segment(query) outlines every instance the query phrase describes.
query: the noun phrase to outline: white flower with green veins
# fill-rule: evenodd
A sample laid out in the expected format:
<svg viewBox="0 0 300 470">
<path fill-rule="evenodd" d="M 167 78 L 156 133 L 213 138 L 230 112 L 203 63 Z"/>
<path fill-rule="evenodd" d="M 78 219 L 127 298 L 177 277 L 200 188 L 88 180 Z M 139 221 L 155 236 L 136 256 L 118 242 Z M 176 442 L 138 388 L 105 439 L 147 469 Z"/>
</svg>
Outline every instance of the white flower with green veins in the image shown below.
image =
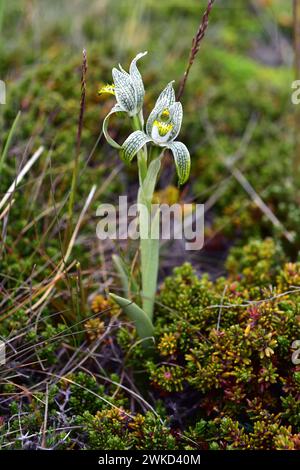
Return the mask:
<svg viewBox="0 0 300 470">
<path fill-rule="evenodd" d="M 162 92 L 157 100 L 154 108 L 150 114 L 146 124 L 146 132 L 139 130 L 132 133 L 125 141 L 122 146 L 122 154 L 123 158 L 126 162 L 130 162 L 143 146 L 150 142 L 157 146 L 170 149 L 174 157 L 179 183 L 184 184 L 188 179 L 190 172 L 190 155 L 186 146 L 181 142 L 175 140 L 179 133 L 181 128 L 183 113 L 181 102 L 176 102 L 175 93 L 173 87 L 173 82 L 170 82 Z"/>
<path fill-rule="evenodd" d="M 142 122 L 142 114 L 141 112 L 143 104 L 145 91 L 142 78 L 136 64 L 139 59 L 145 56 L 148 52 L 144 52 L 138 54 L 132 61 L 129 69 L 129 73 L 124 70 L 120 64 L 119 69 L 113 67 L 112 74 L 114 83 L 111 85 L 106 85 L 99 90 L 98 94 L 107 93 L 114 95 L 116 98 L 117 103 L 106 117 L 103 123 L 103 132 L 108 142 L 114 147 L 119 149 L 122 147 L 114 141 L 109 135 L 107 130 L 109 117 L 113 114 L 119 112 L 126 112 L 131 117 L 139 115 Z"/>
<path fill-rule="evenodd" d="M 110 294 L 136 326 L 138 334 L 141 338 L 145 347 L 149 347 L 149 341 L 153 336 L 153 311 L 157 286 L 159 259 L 159 237 L 151 235 L 159 233 L 160 214 L 158 210 L 152 219 L 150 233 L 148 222 L 152 214 L 151 204 L 160 169 L 164 149 L 170 149 L 174 157 L 179 183 L 183 184 L 187 181 L 190 171 L 190 155 L 186 146 L 181 142 L 175 140 L 179 134 L 182 122 L 183 112 L 181 103 L 176 102 L 173 81 L 169 83 L 160 95 L 147 121 L 145 132 L 142 109 L 144 97 L 144 87 L 142 79 L 136 65 L 137 60 L 147 53 L 139 53 L 132 62 L 128 74 L 120 65 L 120 70 L 113 69 L 114 84 L 106 86 L 99 91 L 115 95 L 117 103 L 106 117 L 103 124 L 103 131 L 107 140 L 113 147 L 120 149 L 122 158 L 128 163 L 137 155 L 137 159 L 140 185 L 138 193 L 138 205 L 143 206 L 147 211 L 139 211 L 140 249 L 141 285 L 131 290 L 126 267 L 119 258 L 115 256 L 115 265 L 122 281 L 125 298 Z M 107 130 L 109 116 L 117 112 L 126 112 L 132 119 L 133 129 L 137 129 L 125 140 L 122 147 L 110 137 Z M 148 142 L 162 150 L 161 154 L 157 157 L 148 158 L 147 147 Z M 140 296 L 140 307 L 132 299 L 132 293 Z"/>
</svg>

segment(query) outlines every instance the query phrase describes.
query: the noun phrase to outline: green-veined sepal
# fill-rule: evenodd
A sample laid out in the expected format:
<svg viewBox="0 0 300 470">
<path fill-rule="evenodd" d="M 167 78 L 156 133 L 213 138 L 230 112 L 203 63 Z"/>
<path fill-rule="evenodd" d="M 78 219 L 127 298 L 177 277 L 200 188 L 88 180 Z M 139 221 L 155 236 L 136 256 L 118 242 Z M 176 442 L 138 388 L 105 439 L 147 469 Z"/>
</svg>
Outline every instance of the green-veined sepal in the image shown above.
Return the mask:
<svg viewBox="0 0 300 470">
<path fill-rule="evenodd" d="M 175 102 L 170 108 L 170 122 L 172 125 L 172 129 L 170 135 L 170 141 L 175 140 L 179 133 L 181 128 L 183 116 L 183 111 L 182 106 L 180 102 Z"/>
<path fill-rule="evenodd" d="M 170 108 L 175 102 L 175 93 L 173 87 L 173 81 L 168 83 L 168 84 L 159 96 L 156 102 L 154 107 L 149 116 L 146 125 L 146 131 L 148 135 L 151 135 L 154 121 L 158 119 L 162 112 L 166 109 Z"/>
<path fill-rule="evenodd" d="M 136 110 L 138 114 L 142 108 L 145 92 L 142 77 L 138 69 L 136 64 L 139 59 L 143 57 L 147 54 L 147 50 L 146 52 L 140 53 L 132 60 L 129 71 L 131 78 L 133 82 L 136 94 Z"/>
<path fill-rule="evenodd" d="M 174 158 L 180 186 L 185 183 L 189 177 L 191 164 L 189 151 L 185 145 L 181 142 L 170 142 L 167 147 L 172 151 Z"/>
<path fill-rule="evenodd" d="M 164 102 L 169 108 L 172 104 L 174 104 L 176 100 L 175 96 L 175 92 L 173 86 L 174 80 L 170 82 L 169 82 L 159 96 L 157 100 L 157 104 L 158 103 Z"/>
<path fill-rule="evenodd" d="M 125 141 L 122 146 L 122 149 L 121 154 L 122 158 L 126 163 L 130 163 L 133 158 L 138 152 L 146 143 L 151 141 L 151 138 L 146 135 L 143 131 L 138 130 L 129 135 L 129 136 Z"/>
<path fill-rule="evenodd" d="M 136 107 L 136 94 L 134 86 L 132 80 L 130 76 L 127 72 L 123 70 L 121 71 L 113 67 L 112 73 L 115 86 L 115 93 L 118 104 L 127 112 L 131 115 L 133 115 L 135 111 Z"/>
<path fill-rule="evenodd" d="M 114 90 L 118 104 L 131 116 L 138 115 L 142 108 L 144 97 L 144 87 L 141 75 L 136 64 L 138 60 L 147 54 L 147 52 L 143 52 L 138 54 L 131 63 L 129 73 L 125 71 L 121 65 L 119 65 L 119 71 L 117 68 L 113 68 L 112 72 L 115 88 Z"/>
<path fill-rule="evenodd" d="M 111 110 L 105 118 L 103 122 L 103 133 L 108 143 L 113 147 L 119 150 L 122 148 L 118 143 L 111 138 L 108 132 L 108 129 L 109 119 L 112 114 L 119 112 L 124 112 L 124 109 L 120 106 L 117 103 Z"/>
</svg>

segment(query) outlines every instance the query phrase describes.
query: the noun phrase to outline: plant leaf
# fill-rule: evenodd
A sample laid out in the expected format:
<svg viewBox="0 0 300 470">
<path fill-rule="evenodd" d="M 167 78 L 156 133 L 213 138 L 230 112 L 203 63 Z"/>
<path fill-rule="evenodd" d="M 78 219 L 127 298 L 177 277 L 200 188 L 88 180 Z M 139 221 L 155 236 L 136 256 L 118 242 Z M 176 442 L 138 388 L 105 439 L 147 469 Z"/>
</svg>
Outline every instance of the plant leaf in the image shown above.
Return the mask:
<svg viewBox="0 0 300 470">
<path fill-rule="evenodd" d="M 158 174 L 161 166 L 161 157 L 158 157 L 150 163 L 146 177 L 138 193 L 138 204 L 143 205 L 145 209 L 139 211 L 140 238 L 141 261 L 142 281 L 142 303 L 144 311 L 148 314 L 149 318 L 152 319 L 157 283 L 159 260 L 159 231 L 160 211 L 156 212 L 153 217 L 150 217 L 151 205 Z M 151 220 L 151 225 L 148 224 Z"/>
<path fill-rule="evenodd" d="M 7 155 L 13 136 L 17 127 L 18 122 L 21 115 L 21 111 L 18 111 L 18 112 L 12 125 L 7 138 L 4 148 L 0 157 L 0 176 L 1 174 L 3 165 L 4 165 Z"/>
<path fill-rule="evenodd" d="M 141 259 L 142 281 L 142 293 L 141 291 L 143 309 L 152 321 L 155 298 L 157 287 L 157 283 L 159 263 L 159 231 L 160 211 L 158 210 L 151 221 L 151 232 L 147 238 L 141 237 L 140 241 Z M 141 218 L 139 223 L 142 223 Z"/>
<path fill-rule="evenodd" d="M 130 320 L 134 322 L 137 332 L 138 336 L 143 339 L 149 339 L 153 337 L 154 333 L 154 328 L 152 322 L 146 313 L 137 305 L 133 302 L 129 300 L 114 294 L 110 293 L 110 297 L 119 305 L 127 316 L 128 316 Z M 142 344 L 145 346 L 150 346 L 148 341 Z"/>
<path fill-rule="evenodd" d="M 158 157 L 151 161 L 148 168 L 146 177 L 145 178 L 140 189 L 141 193 L 141 198 L 143 198 L 143 203 L 149 202 L 147 203 L 151 204 L 153 195 L 157 180 L 158 175 L 161 165 L 161 157 Z"/>
<path fill-rule="evenodd" d="M 124 293 L 128 298 L 130 293 L 130 292 L 134 294 L 138 294 L 139 290 L 137 285 L 135 281 L 130 274 L 131 274 L 127 266 L 121 258 L 120 256 L 114 254 L 113 256 L 112 254 L 112 260 L 116 270 L 118 272 L 123 289 Z"/>
</svg>

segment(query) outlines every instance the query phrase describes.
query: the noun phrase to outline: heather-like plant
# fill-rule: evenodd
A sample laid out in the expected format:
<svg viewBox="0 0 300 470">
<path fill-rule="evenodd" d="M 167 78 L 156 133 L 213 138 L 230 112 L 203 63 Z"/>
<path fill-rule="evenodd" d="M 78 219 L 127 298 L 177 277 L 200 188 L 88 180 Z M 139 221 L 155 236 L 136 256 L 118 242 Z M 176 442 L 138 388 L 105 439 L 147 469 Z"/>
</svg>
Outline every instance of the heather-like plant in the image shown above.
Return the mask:
<svg viewBox="0 0 300 470">
<path fill-rule="evenodd" d="M 100 89 L 99 93 L 109 93 L 115 95 L 117 103 L 103 121 L 103 131 L 108 143 L 118 150 L 122 159 L 128 164 L 137 156 L 139 187 L 137 199 L 139 211 L 140 258 L 142 284 L 141 289 L 141 307 L 130 300 L 130 283 L 125 266 L 119 257 L 114 256 L 114 262 L 122 280 L 125 297 L 121 297 L 111 293 L 111 296 L 134 322 L 139 336 L 144 339 L 153 336 L 153 325 L 152 321 L 157 282 L 159 262 L 159 211 L 152 212 L 152 201 L 161 166 L 161 162 L 166 148 L 172 152 L 180 185 L 184 184 L 188 179 L 190 171 L 190 155 L 186 146 L 181 142 L 175 140 L 179 134 L 182 122 L 183 112 L 181 103 L 176 101 L 173 82 L 170 82 L 160 94 L 153 109 L 150 114 L 145 125 L 143 114 L 144 87 L 142 78 L 137 66 L 137 61 L 148 53 L 144 52 L 137 55 L 131 63 L 128 74 L 121 66 L 112 70 L 113 84 L 107 85 Z M 109 134 L 108 129 L 109 119 L 112 114 L 121 112 L 127 114 L 131 119 L 133 132 L 126 139 L 122 145 L 118 144 Z"/>
</svg>

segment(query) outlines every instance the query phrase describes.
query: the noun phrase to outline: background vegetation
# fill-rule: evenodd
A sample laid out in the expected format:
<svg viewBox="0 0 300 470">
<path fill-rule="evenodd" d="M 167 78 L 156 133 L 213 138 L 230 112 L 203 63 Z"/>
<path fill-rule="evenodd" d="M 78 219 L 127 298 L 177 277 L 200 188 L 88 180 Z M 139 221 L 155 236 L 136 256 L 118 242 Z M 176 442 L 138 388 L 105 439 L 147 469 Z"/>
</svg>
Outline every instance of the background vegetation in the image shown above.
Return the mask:
<svg viewBox="0 0 300 470">
<path fill-rule="evenodd" d="M 102 202 L 114 202 L 118 193 L 136 197 L 135 169 L 125 169 L 116 152 L 101 137 L 102 122 L 113 102 L 97 95 L 98 86 L 111 80 L 111 68 L 117 63 L 128 64 L 138 51 L 149 50 L 142 66 L 147 95 L 146 108 L 150 111 L 160 90 L 173 78 L 178 86 L 186 67 L 192 39 L 206 7 L 206 0 L 100 0 L 82 1 L 9 0 L 0 2 L 0 78 L 7 83 L 7 103 L 0 108 L 1 145 L 0 172 L 0 201 L 33 153 L 42 145 L 45 149 L 0 212 L 1 235 L 0 272 L 0 335 L 7 344 L 7 364 L 1 367 L 0 440 L 2 448 L 115 449 L 133 448 L 300 449 L 300 369 L 291 363 L 292 341 L 300 339 L 299 306 L 300 266 L 297 262 L 300 239 L 299 185 L 293 166 L 295 123 L 295 108 L 291 103 L 291 84 L 293 80 L 292 5 L 284 0 L 216 0 L 208 30 L 192 69 L 183 97 L 184 115 L 182 138 L 192 153 L 191 181 L 179 192 L 171 159 L 166 155 L 157 198 L 166 202 L 184 201 L 206 204 L 205 248 L 200 252 L 185 252 L 181 243 L 164 246 L 161 257 L 160 286 L 155 312 L 155 348 L 150 356 L 144 353 L 133 328 L 106 296 L 109 289 L 118 290 L 119 284 L 111 263 L 112 252 L 119 252 L 127 263 L 135 254 L 134 243 L 118 245 L 100 243 L 96 236 L 96 207 Z M 80 79 L 83 47 L 87 52 L 87 93 L 80 150 L 79 173 L 71 219 L 67 211 L 75 158 L 81 88 Z M 116 121 L 112 130 L 120 142 L 127 131 L 119 128 Z M 75 235 L 69 244 L 66 235 L 70 230 Z"/>
</svg>

